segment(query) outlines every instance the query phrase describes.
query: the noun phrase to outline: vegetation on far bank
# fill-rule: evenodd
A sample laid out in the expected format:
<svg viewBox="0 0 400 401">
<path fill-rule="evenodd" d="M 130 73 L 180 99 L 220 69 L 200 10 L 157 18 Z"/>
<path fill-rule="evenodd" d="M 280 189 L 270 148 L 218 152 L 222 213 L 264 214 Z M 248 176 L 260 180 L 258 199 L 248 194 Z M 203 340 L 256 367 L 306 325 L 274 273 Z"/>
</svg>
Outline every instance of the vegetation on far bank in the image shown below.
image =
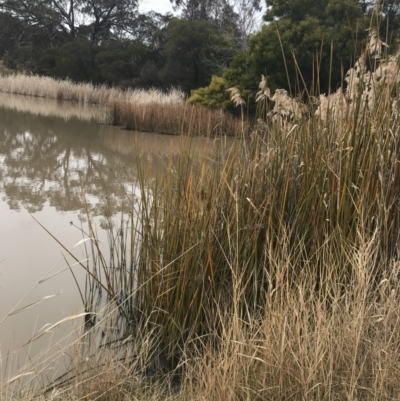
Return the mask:
<svg viewBox="0 0 400 401">
<path fill-rule="evenodd" d="M 230 114 L 221 110 L 212 110 L 201 106 L 185 104 L 185 96 L 182 91 L 175 89 L 165 92 L 155 89 L 146 90 L 110 88 L 106 86 L 97 86 L 82 83 L 77 84 L 67 80 L 58 80 L 48 77 L 43 77 L 20 74 L 15 74 L 0 77 L 0 92 L 75 102 L 83 104 L 95 104 L 101 106 L 102 111 L 98 113 L 98 121 L 121 126 L 127 129 L 176 135 L 181 134 L 203 136 L 216 136 L 220 135 L 243 136 L 243 122 Z"/>
<path fill-rule="evenodd" d="M 365 47 L 369 29 L 373 28 L 390 47 L 392 52 L 396 52 L 399 38 L 400 10 L 397 1 L 355 0 L 288 1 L 278 0 L 268 1 L 262 14 L 263 0 L 172 0 L 179 14 L 140 13 L 137 0 L 124 0 L 93 2 L 77 0 L 31 1 L 27 3 L 20 0 L 1 0 L 0 5 L 0 55 L 6 67 L 14 70 L 61 79 L 125 88 L 156 88 L 166 91 L 173 87 L 180 87 L 193 102 L 211 108 L 221 108 L 234 112 L 238 111 L 229 101 L 229 94 L 225 91 L 232 87 L 238 88 L 250 114 L 256 113 L 255 96 L 260 78 L 264 74 L 272 91 L 279 88 L 287 90 L 290 95 L 305 98 L 335 91 L 343 80 L 343 72 L 348 70 Z M 262 15 L 266 23 L 261 27 L 260 20 Z"/>
</svg>

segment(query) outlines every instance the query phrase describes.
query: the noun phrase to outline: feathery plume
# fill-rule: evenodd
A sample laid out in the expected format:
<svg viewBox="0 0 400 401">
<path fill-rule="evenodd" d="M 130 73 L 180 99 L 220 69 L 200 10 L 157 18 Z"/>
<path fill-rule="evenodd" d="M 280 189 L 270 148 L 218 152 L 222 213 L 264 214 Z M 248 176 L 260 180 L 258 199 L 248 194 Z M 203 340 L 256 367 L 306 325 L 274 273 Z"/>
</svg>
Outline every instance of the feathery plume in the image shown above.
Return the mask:
<svg viewBox="0 0 400 401">
<path fill-rule="evenodd" d="M 266 78 L 264 75 L 261 75 L 261 80 L 259 86 L 259 90 L 256 95 L 256 102 L 259 102 L 260 100 L 264 100 L 268 98 L 271 99 L 271 95 L 270 90 L 267 85 Z"/>
<path fill-rule="evenodd" d="M 246 104 L 242 97 L 241 96 L 239 89 L 236 88 L 236 87 L 232 87 L 226 90 L 226 91 L 230 93 L 231 100 L 235 105 L 236 106 L 242 106 Z"/>
</svg>

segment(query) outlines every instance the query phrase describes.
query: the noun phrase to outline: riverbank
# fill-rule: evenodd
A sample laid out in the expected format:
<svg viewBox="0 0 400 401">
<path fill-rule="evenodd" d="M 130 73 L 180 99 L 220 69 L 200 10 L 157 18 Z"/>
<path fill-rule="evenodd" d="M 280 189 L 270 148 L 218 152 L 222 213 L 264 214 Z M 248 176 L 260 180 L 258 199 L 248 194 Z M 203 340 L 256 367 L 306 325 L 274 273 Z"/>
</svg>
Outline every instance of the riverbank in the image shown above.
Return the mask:
<svg viewBox="0 0 400 401">
<path fill-rule="evenodd" d="M 76 83 L 66 80 L 57 80 L 49 77 L 45 77 L 18 74 L 14 75 L 0 76 L 0 92 L 43 98 L 74 102 L 84 104 L 95 104 L 103 107 L 101 122 L 121 126 L 126 129 L 139 131 L 178 135 L 218 136 L 225 135 L 239 137 L 243 136 L 244 125 L 233 116 L 221 110 L 212 110 L 204 107 L 185 104 L 185 94 L 178 89 L 171 89 L 167 94 L 156 89 L 144 90 L 133 89 L 123 90 L 108 87 L 104 85 L 98 87 L 88 83 Z"/>
</svg>

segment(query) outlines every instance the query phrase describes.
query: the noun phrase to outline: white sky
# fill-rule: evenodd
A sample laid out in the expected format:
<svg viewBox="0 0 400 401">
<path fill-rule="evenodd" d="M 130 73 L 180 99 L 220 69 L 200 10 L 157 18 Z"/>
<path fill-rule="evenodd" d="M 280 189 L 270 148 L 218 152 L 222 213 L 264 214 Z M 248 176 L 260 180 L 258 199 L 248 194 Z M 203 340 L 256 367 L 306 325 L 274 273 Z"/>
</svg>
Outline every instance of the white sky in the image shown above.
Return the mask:
<svg viewBox="0 0 400 401">
<path fill-rule="evenodd" d="M 177 14 L 173 9 L 170 0 L 139 0 L 139 8 L 140 12 L 147 12 L 153 10 L 162 14 L 169 12 L 174 13 L 172 14 Z M 262 14 L 264 13 L 265 9 L 265 4 L 266 3 L 262 2 L 262 7 L 263 11 L 259 14 L 259 24 L 261 27 L 262 21 Z"/>
<path fill-rule="evenodd" d="M 140 0 L 140 8 L 139 6 L 140 11 L 145 12 L 153 10 L 162 14 L 164 14 L 167 12 L 173 12 L 172 6 L 170 0 Z"/>
</svg>

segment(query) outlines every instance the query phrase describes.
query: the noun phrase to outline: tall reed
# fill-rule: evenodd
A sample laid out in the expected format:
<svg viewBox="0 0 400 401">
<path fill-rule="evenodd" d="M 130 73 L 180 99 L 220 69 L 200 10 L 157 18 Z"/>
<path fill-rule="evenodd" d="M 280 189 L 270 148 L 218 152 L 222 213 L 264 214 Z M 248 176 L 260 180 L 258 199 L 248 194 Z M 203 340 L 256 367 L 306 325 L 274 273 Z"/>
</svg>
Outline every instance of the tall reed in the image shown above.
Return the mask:
<svg viewBox="0 0 400 401">
<path fill-rule="evenodd" d="M 76 101 L 82 103 L 92 103 L 106 105 L 112 101 L 122 101 L 130 103 L 135 102 L 141 104 L 156 103 L 161 104 L 182 104 L 184 100 L 184 95 L 180 90 L 172 89 L 167 94 L 155 89 L 146 91 L 138 89 L 123 90 L 116 88 L 111 88 L 105 85 L 95 86 L 89 83 L 75 83 L 69 80 L 60 80 L 49 77 L 31 75 L 15 74 L 16 75 L 0 76 L 0 91 L 8 93 L 55 99 Z"/>
<path fill-rule="evenodd" d="M 295 126 L 288 132 L 284 126 L 259 124 L 249 140 L 238 141 L 229 149 L 225 148 L 223 139 L 216 139 L 210 144 L 217 151 L 214 157 L 195 158 L 190 151 L 190 138 L 182 138 L 182 147 L 178 155 L 171 155 L 164 171 L 153 174 L 137 154 L 136 192 L 127 196 L 127 214 L 110 236 L 111 259 L 109 263 L 100 257 L 104 287 L 118 315 L 116 326 L 125 335 L 134 335 L 138 330 L 152 333 L 158 356 L 164 358 L 170 368 L 178 366 L 197 349 L 218 351 L 229 327 L 235 333 L 258 324 L 271 307 L 287 308 L 283 289 L 294 296 L 301 290 L 327 312 L 334 302 L 347 302 L 352 296 L 354 282 L 361 274 L 354 254 L 361 258 L 368 257 L 364 291 L 372 305 L 376 303 L 381 281 L 386 279 L 394 262 L 398 260 L 399 222 L 399 132 L 397 118 L 391 112 L 391 103 L 384 101 L 391 91 L 387 89 L 380 96 L 382 104 L 373 115 L 366 112 L 341 124 L 336 124 L 334 119 L 321 120 L 317 117 Z M 95 239 L 95 232 L 90 228 L 89 236 Z"/>
</svg>

